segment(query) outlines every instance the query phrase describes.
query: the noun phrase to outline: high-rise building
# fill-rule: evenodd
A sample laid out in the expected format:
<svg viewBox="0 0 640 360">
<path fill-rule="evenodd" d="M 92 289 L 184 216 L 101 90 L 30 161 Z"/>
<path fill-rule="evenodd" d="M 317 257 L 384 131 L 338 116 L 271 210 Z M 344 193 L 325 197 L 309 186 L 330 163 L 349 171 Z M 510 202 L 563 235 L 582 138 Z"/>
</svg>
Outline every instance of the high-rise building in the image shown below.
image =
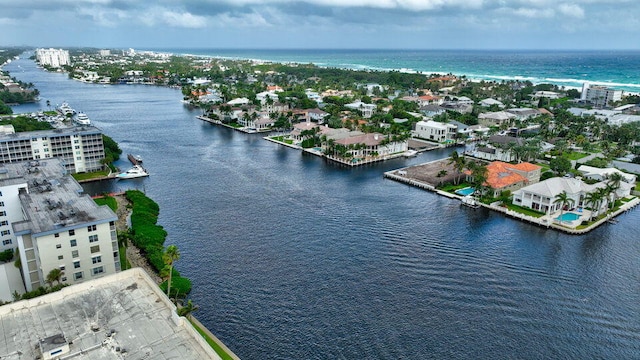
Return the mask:
<svg viewBox="0 0 640 360">
<path fill-rule="evenodd" d="M 588 86 L 585 91 L 583 87 L 583 94 L 584 100 L 589 102 L 598 107 L 603 107 L 611 105 L 613 102 L 621 100 L 623 91 L 605 87 L 606 86 Z"/>
<path fill-rule="evenodd" d="M 68 50 L 58 49 L 48 48 L 50 49 L 36 49 L 36 58 L 39 63 L 44 66 L 49 66 L 54 68 L 58 68 L 67 65 L 71 64 Z"/>
<path fill-rule="evenodd" d="M 52 158 L 61 158 L 67 171 L 71 173 L 90 172 L 99 170 L 103 168 L 102 161 L 105 157 L 102 133 L 98 128 L 87 126 L 79 126 L 59 129 L 25 132 L 10 134 L 0 134 L 0 163 L 10 163 L 29 160 L 36 160 Z"/>
<path fill-rule="evenodd" d="M 115 223 L 117 219 L 116 215 L 108 206 L 98 206 L 88 195 L 84 194 L 82 188 L 73 177 L 67 174 L 60 159 L 19 162 L 0 165 L 0 236 L 2 240 L 1 251 L 18 249 L 23 283 L 25 291 L 30 291 L 46 285 L 49 272 L 56 268 L 62 271 L 61 282 L 71 284 L 80 282 L 120 271 L 120 265 Z"/>
</svg>

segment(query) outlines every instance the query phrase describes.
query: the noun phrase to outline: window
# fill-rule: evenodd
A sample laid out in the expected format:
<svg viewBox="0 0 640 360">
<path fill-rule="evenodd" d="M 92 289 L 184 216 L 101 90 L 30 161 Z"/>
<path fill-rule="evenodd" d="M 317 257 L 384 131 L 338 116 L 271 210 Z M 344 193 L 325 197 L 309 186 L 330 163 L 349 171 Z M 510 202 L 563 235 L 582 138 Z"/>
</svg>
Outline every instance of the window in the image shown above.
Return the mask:
<svg viewBox="0 0 640 360">
<path fill-rule="evenodd" d="M 92 269 L 92 274 L 95 275 L 102 273 L 104 273 L 104 269 L 103 266 L 100 266 Z"/>
<path fill-rule="evenodd" d="M 0 201 L 0 206 L 4 207 L 4 205 L 5 207 L 4 202 Z"/>
<path fill-rule="evenodd" d="M 71 229 L 73 230 L 69 230 L 68 233 L 70 236 L 76 235 L 75 234 L 75 230 Z"/>
<path fill-rule="evenodd" d="M 5 235 L 9 235 L 11 234 L 10 230 L 4 230 L 0 232 L 0 235 L 5 236 Z"/>
<path fill-rule="evenodd" d="M 55 233 L 54 236 L 56 238 L 57 238 L 61 235 L 59 233 Z"/>
<path fill-rule="evenodd" d="M 64 266 L 66 265 L 60 265 L 59 269 L 60 267 L 60 270 L 64 271 L 66 267 Z"/>
<path fill-rule="evenodd" d="M 83 272 L 78 272 L 74 273 L 74 280 L 78 280 L 83 278 Z"/>
<path fill-rule="evenodd" d="M 88 226 L 87 229 L 89 232 L 94 231 L 96 231 L 97 227 L 96 225 L 90 225 L 92 226 Z"/>
<path fill-rule="evenodd" d="M 90 243 L 97 242 L 98 240 L 98 235 L 90 235 L 89 237 L 89 241 Z"/>
<path fill-rule="evenodd" d="M 97 246 L 93 246 L 90 248 L 90 252 L 92 253 L 96 253 L 100 251 L 100 249 L 99 245 L 95 245 Z"/>
<path fill-rule="evenodd" d="M 67 277 L 62 277 L 61 280 L 63 282 L 67 281 Z"/>
<path fill-rule="evenodd" d="M 72 253 L 72 258 L 76 258 L 80 256 L 79 255 L 78 250 L 73 250 Z"/>
<path fill-rule="evenodd" d="M 0 216 L 6 216 L 6 211 L 0 211 Z"/>
<path fill-rule="evenodd" d="M 61 244 L 56 244 L 56 249 L 61 249 Z"/>
<path fill-rule="evenodd" d="M 73 247 L 77 246 L 77 241 L 75 239 L 71 239 L 73 240 L 70 240 L 70 246 Z"/>
<path fill-rule="evenodd" d="M 80 268 L 80 261 L 75 261 L 73 262 L 74 268 L 78 269 L 76 268 Z"/>
<path fill-rule="evenodd" d="M 0 226 L 4 226 L 9 225 L 8 221 L 1 221 L 0 224 Z"/>
<path fill-rule="evenodd" d="M 58 260 L 63 260 L 63 255 L 59 255 L 58 258 Z"/>
<path fill-rule="evenodd" d="M 2 244 L 5 245 L 7 245 L 12 244 L 12 240 L 10 239 L 6 239 L 8 240 L 3 240 Z"/>
<path fill-rule="evenodd" d="M 115 251 L 113 252 L 114 258 L 118 258 L 119 256 L 119 255 L 118 251 Z"/>
<path fill-rule="evenodd" d="M 101 256 L 94 256 L 96 257 L 92 257 L 92 263 L 94 264 L 101 263 Z"/>
</svg>

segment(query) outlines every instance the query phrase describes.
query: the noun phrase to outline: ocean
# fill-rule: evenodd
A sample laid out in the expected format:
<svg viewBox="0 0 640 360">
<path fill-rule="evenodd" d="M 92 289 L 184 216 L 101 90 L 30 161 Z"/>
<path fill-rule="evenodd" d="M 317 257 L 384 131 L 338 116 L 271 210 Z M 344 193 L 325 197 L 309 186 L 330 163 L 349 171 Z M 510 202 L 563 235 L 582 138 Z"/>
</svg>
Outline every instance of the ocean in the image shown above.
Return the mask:
<svg viewBox="0 0 640 360">
<path fill-rule="evenodd" d="M 457 75 L 464 75 L 473 80 L 507 81 L 512 80 L 530 81 L 535 84 L 542 83 L 549 83 L 570 88 L 582 88 L 584 81 L 596 85 L 605 85 L 631 93 L 640 93 L 640 51 L 560 51 L 454 50 L 266 50 L 209 49 L 148 49 L 154 51 L 238 59 L 250 59 L 284 63 L 312 63 L 319 66 L 363 70 L 394 70 L 429 74 L 434 73 L 451 73 Z"/>
</svg>

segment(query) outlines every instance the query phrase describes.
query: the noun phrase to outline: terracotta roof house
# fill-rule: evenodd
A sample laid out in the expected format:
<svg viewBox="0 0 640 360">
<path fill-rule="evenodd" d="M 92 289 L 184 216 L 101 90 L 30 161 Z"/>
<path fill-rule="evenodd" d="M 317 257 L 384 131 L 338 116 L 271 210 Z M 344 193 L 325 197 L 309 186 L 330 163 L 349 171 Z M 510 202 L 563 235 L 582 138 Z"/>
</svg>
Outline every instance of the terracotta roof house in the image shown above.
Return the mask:
<svg viewBox="0 0 640 360">
<path fill-rule="evenodd" d="M 487 165 L 487 179 L 485 184 L 490 187 L 494 197 L 498 197 L 502 191 L 515 191 L 525 186 L 539 182 L 541 171 L 541 167 L 530 163 L 525 163 L 513 164 L 499 161 L 495 161 Z M 465 175 L 470 176 L 470 171 L 466 170 Z"/>
</svg>

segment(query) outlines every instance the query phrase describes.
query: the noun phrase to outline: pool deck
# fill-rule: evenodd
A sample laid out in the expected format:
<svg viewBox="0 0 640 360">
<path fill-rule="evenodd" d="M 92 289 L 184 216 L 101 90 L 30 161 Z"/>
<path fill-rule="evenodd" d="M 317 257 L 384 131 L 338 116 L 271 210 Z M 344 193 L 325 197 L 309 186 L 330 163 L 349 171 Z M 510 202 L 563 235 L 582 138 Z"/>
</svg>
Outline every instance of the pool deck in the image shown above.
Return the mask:
<svg viewBox="0 0 640 360">
<path fill-rule="evenodd" d="M 586 227 L 577 229 L 583 220 L 587 220 L 591 215 L 590 210 L 584 210 L 579 219 L 572 221 L 559 221 L 554 219 L 560 215 L 560 212 L 544 215 L 540 217 L 535 217 L 511 210 L 502 206 L 499 201 L 489 204 L 477 202 L 480 206 L 503 214 L 509 217 L 545 228 L 549 228 L 570 234 L 577 235 L 585 234 L 601 225 L 611 221 L 617 216 L 631 210 L 640 204 L 640 199 L 634 196 L 632 199 L 622 204 L 619 209 L 612 213 L 610 213 Z M 384 177 L 393 180 L 433 192 L 439 195 L 454 199 L 462 200 L 463 196 L 437 189 L 436 185 L 420 179 L 411 176 L 411 171 L 415 166 L 388 171 L 384 173 Z M 431 164 L 439 162 L 439 160 L 426 164 Z"/>
</svg>

